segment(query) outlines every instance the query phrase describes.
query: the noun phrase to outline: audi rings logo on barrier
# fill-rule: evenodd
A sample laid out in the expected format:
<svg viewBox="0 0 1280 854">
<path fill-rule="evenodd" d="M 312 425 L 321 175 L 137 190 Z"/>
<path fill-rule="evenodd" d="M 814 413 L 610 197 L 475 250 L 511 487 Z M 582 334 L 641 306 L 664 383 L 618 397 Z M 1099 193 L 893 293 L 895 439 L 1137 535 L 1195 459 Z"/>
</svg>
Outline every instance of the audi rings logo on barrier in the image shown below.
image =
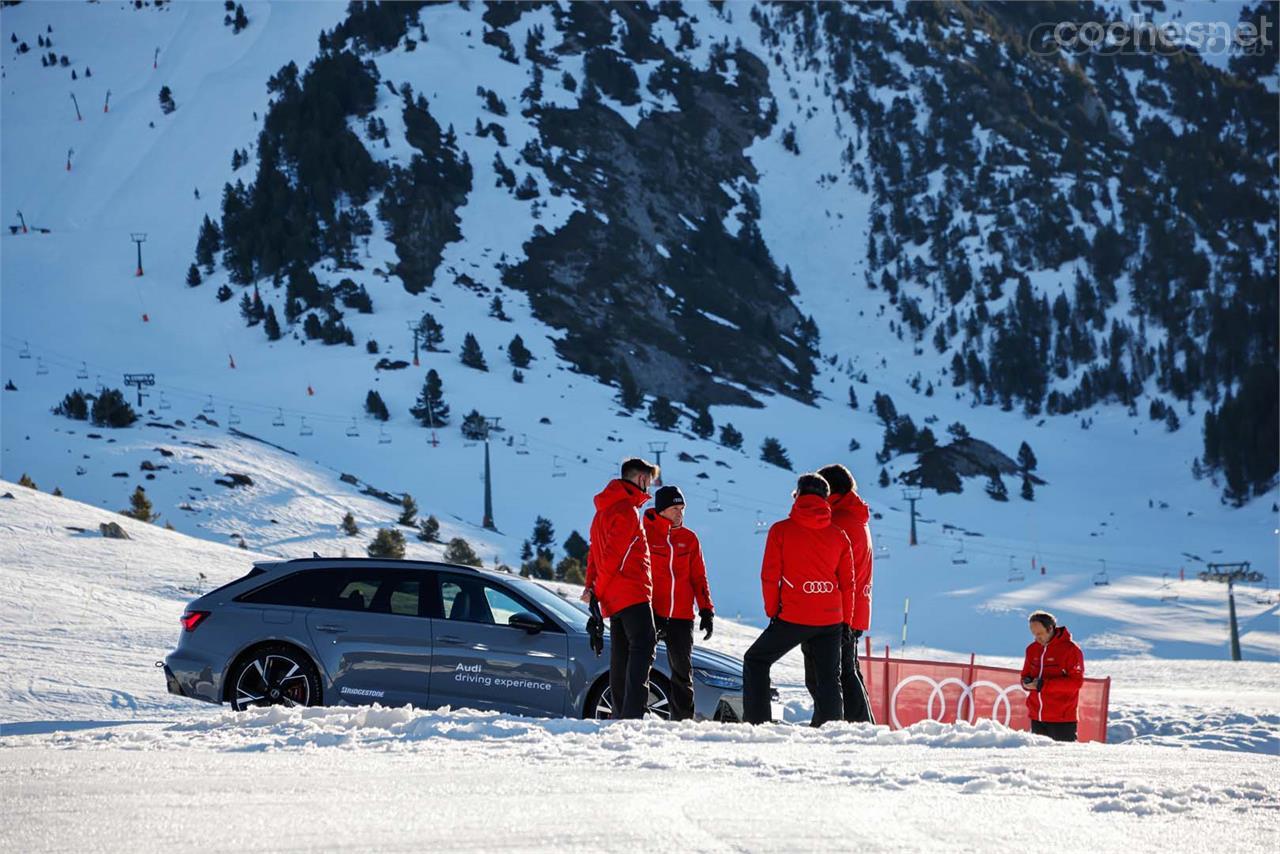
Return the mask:
<svg viewBox="0 0 1280 854">
<path fill-rule="evenodd" d="M 802 591 L 807 594 L 822 593 L 830 593 L 835 591 L 835 583 L 830 581 L 805 581 L 802 586 Z"/>
<path fill-rule="evenodd" d="M 931 686 L 924 719 L 938 721 L 947 716 L 947 701 L 943 691 L 949 685 L 957 686 L 961 691 L 956 710 L 956 719 L 973 723 L 977 717 L 975 694 L 979 688 L 987 688 L 995 692 L 996 698 L 992 705 L 991 718 L 996 721 L 1002 703 L 1004 707 L 1002 724 L 1008 727 L 1013 709 L 1008 695 L 1015 690 L 1025 693 L 1024 689 L 1017 683 L 1004 687 L 986 680 L 979 680 L 969 684 L 957 677 L 950 677 L 937 681 L 925 675 L 917 674 L 901 680 L 893 690 L 889 703 L 889 710 L 892 723 L 895 728 L 902 727 L 897 715 L 897 704 L 899 693 L 908 685 L 914 682 L 923 682 Z M 969 703 L 969 714 L 967 720 L 963 715 L 963 709 L 966 699 Z M 935 716 L 935 702 L 941 706 Z"/>
</svg>

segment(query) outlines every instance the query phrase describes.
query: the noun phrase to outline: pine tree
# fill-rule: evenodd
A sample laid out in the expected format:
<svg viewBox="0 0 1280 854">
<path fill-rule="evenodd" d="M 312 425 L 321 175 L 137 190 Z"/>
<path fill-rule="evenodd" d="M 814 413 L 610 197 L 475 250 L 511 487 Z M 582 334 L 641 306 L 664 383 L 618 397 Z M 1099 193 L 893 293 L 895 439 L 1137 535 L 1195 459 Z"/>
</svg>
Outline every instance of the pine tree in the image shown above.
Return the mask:
<svg viewBox="0 0 1280 854">
<path fill-rule="evenodd" d="M 851 409 L 856 410 L 858 409 L 858 401 L 856 393 L 852 385 L 849 385 L 849 405 Z"/>
<path fill-rule="evenodd" d="M 444 340 L 443 325 L 436 321 L 433 315 L 425 312 L 418 324 L 418 330 L 426 350 L 430 352 L 436 352 Z"/>
<path fill-rule="evenodd" d="M 419 520 L 419 526 L 418 539 L 424 542 L 431 543 L 439 543 L 439 521 L 433 514 Z"/>
<path fill-rule="evenodd" d="M 882 488 L 887 488 L 891 482 L 889 475 L 886 469 L 882 467 L 878 479 L 878 485 Z"/>
<path fill-rule="evenodd" d="M 233 292 L 229 286 L 225 283 L 221 285 L 216 293 L 217 299 L 221 302 L 228 302 L 233 296 Z"/>
<path fill-rule="evenodd" d="M 381 558 L 402 559 L 405 554 L 405 539 L 403 533 L 396 529 L 380 528 L 372 541 L 366 549 L 368 557 Z"/>
<path fill-rule="evenodd" d="M 651 402 L 648 414 L 648 421 L 660 430 L 669 431 L 675 426 L 678 420 L 678 414 L 667 397 L 659 395 Z"/>
<path fill-rule="evenodd" d="M 410 413 L 426 427 L 435 428 L 445 426 L 449 420 L 449 408 L 443 399 L 442 382 L 437 372 L 432 368 L 428 373 L 422 390 L 417 399 L 415 406 L 410 409 Z"/>
<path fill-rule="evenodd" d="M 503 302 L 500 296 L 495 295 L 491 301 L 489 311 L 489 316 L 504 321 L 509 321 L 510 319 L 505 313 Z"/>
<path fill-rule="evenodd" d="M 1029 475 L 1024 473 L 1022 477 L 1021 496 L 1025 501 L 1034 501 L 1034 488 Z"/>
<path fill-rule="evenodd" d="M 623 361 L 619 374 L 619 403 L 626 411 L 631 412 L 638 410 L 643 403 L 643 395 L 628 365 Z"/>
<path fill-rule="evenodd" d="M 397 522 L 398 524 L 410 527 L 417 527 L 417 522 L 416 517 L 418 512 L 418 508 L 414 499 L 410 494 L 405 493 L 402 498 L 401 506 L 402 510 Z"/>
<path fill-rule="evenodd" d="M 771 437 L 766 437 L 762 443 L 760 460 L 791 471 L 791 462 L 785 450 L 778 439 Z"/>
<path fill-rule="evenodd" d="M 585 583 L 585 574 L 582 562 L 570 556 L 566 556 L 556 565 L 555 575 L 558 580 L 567 583 L 580 585 Z"/>
<path fill-rule="evenodd" d="M 222 235 L 217 225 L 211 220 L 209 216 L 205 215 L 199 233 L 196 250 L 196 263 L 203 267 L 206 275 L 212 274 L 214 270 L 215 255 L 222 247 Z"/>
<path fill-rule="evenodd" d="M 256 319 L 252 299 L 247 291 L 242 296 L 239 305 L 239 313 L 248 326 L 252 326 L 256 324 Z"/>
<path fill-rule="evenodd" d="M 517 368 L 527 368 L 532 360 L 532 355 L 525 345 L 520 335 L 516 334 L 508 345 L 508 357 L 510 362 Z"/>
<path fill-rule="evenodd" d="M 512 380 L 517 383 L 523 383 L 525 375 L 521 370 L 517 368 L 513 368 L 512 373 Z"/>
<path fill-rule="evenodd" d="M 460 362 L 468 367 L 482 371 L 488 370 L 483 353 L 477 340 L 473 334 L 469 332 L 465 336 L 460 355 Z"/>
<path fill-rule="evenodd" d="M 282 334 L 280 326 L 273 306 L 269 305 L 266 310 L 266 314 L 264 322 L 264 331 L 269 340 L 279 340 Z"/>
<path fill-rule="evenodd" d="M 1034 471 L 1037 465 L 1037 458 L 1027 442 L 1023 441 L 1019 448 L 1017 456 L 1017 462 L 1020 470 L 1024 473 Z"/>
<path fill-rule="evenodd" d="M 233 33 L 237 34 L 249 26 L 249 20 L 245 12 L 243 5 L 237 4 L 233 21 Z"/>
<path fill-rule="evenodd" d="M 700 407 L 696 416 L 691 419 L 691 428 L 694 434 L 704 439 L 710 438 L 715 433 L 715 428 L 713 420 L 709 412 L 708 407 L 704 405 Z"/>
<path fill-rule="evenodd" d="M 466 440 L 473 441 L 479 441 L 485 439 L 488 429 L 488 424 L 486 420 L 477 410 L 474 409 L 464 417 L 459 429 Z"/>
<path fill-rule="evenodd" d="M 720 429 L 719 439 L 720 443 L 727 448 L 734 450 L 739 450 L 742 448 L 744 437 L 731 423 L 727 422 Z"/>
<path fill-rule="evenodd" d="M 357 536 L 359 533 L 359 528 L 352 513 L 349 510 L 343 517 L 341 523 L 341 528 L 346 536 Z"/>
<path fill-rule="evenodd" d="M 98 395 L 93 404 L 91 416 L 92 423 L 96 426 L 102 427 L 123 428 L 128 427 L 138 420 L 137 415 L 118 389 L 106 389 Z"/>
<path fill-rule="evenodd" d="M 151 522 L 159 517 L 152 512 L 152 505 L 143 488 L 139 484 L 130 498 L 130 510 L 121 511 L 123 515 L 145 522 Z"/>
<path fill-rule="evenodd" d="M 564 542 L 563 547 L 566 555 L 576 560 L 585 565 L 587 554 L 589 549 L 589 545 L 585 539 L 574 529 Z"/>
<path fill-rule="evenodd" d="M 51 494 L 56 497 L 62 497 L 63 493 L 60 487 L 55 487 Z"/>
<path fill-rule="evenodd" d="M 190 287 L 194 287 L 199 286 L 202 282 L 202 278 L 197 264 L 192 263 L 189 267 L 186 279 L 186 284 Z"/>
<path fill-rule="evenodd" d="M 365 409 L 368 414 L 377 419 L 384 422 L 389 420 L 389 411 L 379 392 L 375 390 L 370 390 L 367 394 L 365 404 Z"/>
<path fill-rule="evenodd" d="M 1008 494 L 1007 489 L 998 471 L 991 471 L 988 482 L 986 486 L 986 493 L 993 499 L 997 501 L 1003 502 L 1008 500 Z"/>
<path fill-rule="evenodd" d="M 88 398 L 79 388 L 64 397 L 63 401 L 53 409 L 53 413 L 67 417 L 74 420 L 87 420 L 89 412 Z"/>
<path fill-rule="evenodd" d="M 18 483 L 21 486 L 35 490 L 38 488 L 35 482 L 31 479 L 29 475 L 24 472 L 19 479 Z"/>
<path fill-rule="evenodd" d="M 463 538 L 459 537 L 451 540 L 445 549 L 443 557 L 446 562 L 461 565 L 479 567 L 483 564 L 469 543 Z"/>
<path fill-rule="evenodd" d="M 170 114 L 177 108 L 173 98 L 172 92 L 169 86 L 163 85 L 159 92 L 159 101 L 163 113 Z"/>
<path fill-rule="evenodd" d="M 538 516 L 535 521 L 531 542 L 535 546 L 537 555 L 545 555 L 549 562 L 553 557 L 553 553 L 550 547 L 554 541 L 555 534 L 552 522 L 542 516 Z"/>
</svg>

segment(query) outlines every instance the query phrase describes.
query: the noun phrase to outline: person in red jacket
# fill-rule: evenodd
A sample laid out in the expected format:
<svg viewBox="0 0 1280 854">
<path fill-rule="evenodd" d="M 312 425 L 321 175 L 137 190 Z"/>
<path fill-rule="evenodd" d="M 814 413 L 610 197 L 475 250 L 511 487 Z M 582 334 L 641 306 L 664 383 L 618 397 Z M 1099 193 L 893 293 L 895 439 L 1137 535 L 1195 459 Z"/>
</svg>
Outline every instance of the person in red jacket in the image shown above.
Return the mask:
<svg viewBox="0 0 1280 854">
<path fill-rule="evenodd" d="M 595 512 L 590 529 L 584 595 L 596 599 L 602 616 L 609 619 L 611 647 L 609 680 L 613 718 L 642 718 L 647 707 L 649 674 L 656 654 L 656 634 L 652 606 L 652 585 L 649 550 L 638 509 L 649 500 L 648 489 L 659 473 L 658 467 L 640 458 L 631 458 L 622 463 L 620 478 L 610 481 L 594 499 Z"/>
<path fill-rule="evenodd" d="M 771 526 L 766 541 L 761 573 L 764 609 L 771 622 L 744 655 L 743 703 L 745 720 L 750 724 L 770 721 L 770 671 L 772 664 L 797 646 L 807 641 L 814 667 L 815 705 L 812 726 L 842 719 L 840 680 L 840 643 L 844 625 L 853 617 L 853 569 L 850 539 L 831 522 L 831 510 L 827 501 L 830 491 L 828 482 L 814 472 L 799 477 L 789 517 Z"/>
<path fill-rule="evenodd" d="M 658 637 L 665 642 L 671 674 L 671 721 L 693 718 L 694 704 L 692 669 L 692 652 L 694 640 L 694 605 L 698 607 L 704 640 L 711 638 L 714 613 L 700 544 L 697 535 L 684 525 L 684 497 L 677 486 L 666 485 L 655 491 L 654 507 L 643 513 L 643 524 L 650 552 L 653 583 L 653 606 Z"/>
<path fill-rule="evenodd" d="M 1032 733 L 1047 736 L 1057 741 L 1077 741 L 1077 710 L 1079 694 L 1084 678 L 1084 658 L 1081 650 L 1073 641 L 1066 627 L 1057 625 L 1056 618 L 1048 612 L 1036 611 L 1029 616 L 1029 625 L 1034 641 L 1027 647 L 1021 675 L 1023 688 L 1028 692 L 1027 703 Z"/>
<path fill-rule="evenodd" d="M 831 486 L 831 493 L 828 499 L 832 515 L 832 524 L 841 529 L 851 541 L 854 569 L 854 602 L 851 620 L 842 630 L 840 676 L 844 721 L 875 723 L 858 660 L 858 642 L 869 627 L 870 617 L 873 551 L 869 526 L 869 508 L 857 493 L 857 483 L 845 465 L 832 464 L 817 471 Z M 807 642 L 801 646 L 804 654 L 806 687 L 816 699 L 812 657 Z"/>
</svg>

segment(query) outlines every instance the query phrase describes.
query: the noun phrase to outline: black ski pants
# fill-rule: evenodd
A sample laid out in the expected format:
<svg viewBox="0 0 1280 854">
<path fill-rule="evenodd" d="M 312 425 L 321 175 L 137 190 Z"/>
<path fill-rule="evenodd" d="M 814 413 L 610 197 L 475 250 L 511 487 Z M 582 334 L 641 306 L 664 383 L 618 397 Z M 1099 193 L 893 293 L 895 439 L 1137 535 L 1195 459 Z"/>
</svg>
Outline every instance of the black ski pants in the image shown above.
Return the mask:
<svg viewBox="0 0 1280 854">
<path fill-rule="evenodd" d="M 1077 731 L 1078 727 L 1077 722 L 1046 722 L 1031 720 L 1031 732 L 1034 734 L 1047 736 L 1056 741 L 1073 742 L 1078 740 Z"/>
<path fill-rule="evenodd" d="M 744 682 L 743 691 L 744 719 L 749 723 L 764 723 L 771 720 L 771 696 L 770 671 L 773 664 L 799 645 L 808 642 L 814 666 L 815 702 L 812 725 L 819 726 L 828 721 L 839 721 L 843 715 L 840 685 L 840 644 L 842 625 L 810 626 L 773 619 L 744 655 Z"/>
<path fill-rule="evenodd" d="M 843 720 L 850 722 L 875 722 L 859 663 L 857 653 L 857 641 L 852 630 L 843 626 L 840 647 L 840 681 L 843 704 Z M 817 684 L 810 642 L 806 641 L 801 646 L 804 657 L 805 671 L 805 685 L 817 705 Z"/>
<path fill-rule="evenodd" d="M 694 715 L 694 690 L 692 672 L 692 654 L 694 639 L 694 621 L 655 616 L 655 624 L 665 644 L 671 676 L 670 719 L 676 721 L 692 719 Z"/>
<path fill-rule="evenodd" d="M 641 719 L 647 708 L 649 689 L 649 673 L 655 659 L 656 647 L 656 630 L 651 606 L 647 601 L 624 608 L 610 617 L 610 667 L 609 682 L 612 699 L 612 718 L 617 719 Z"/>
</svg>

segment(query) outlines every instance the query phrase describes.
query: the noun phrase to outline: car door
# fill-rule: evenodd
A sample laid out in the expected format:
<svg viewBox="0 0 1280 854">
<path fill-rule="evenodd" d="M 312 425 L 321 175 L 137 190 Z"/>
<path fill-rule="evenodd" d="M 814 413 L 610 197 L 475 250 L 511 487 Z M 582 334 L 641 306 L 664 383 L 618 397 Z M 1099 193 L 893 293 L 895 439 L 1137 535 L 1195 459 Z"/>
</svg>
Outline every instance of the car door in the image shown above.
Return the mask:
<svg viewBox="0 0 1280 854">
<path fill-rule="evenodd" d="M 567 634 L 538 608 L 505 585 L 477 574 L 437 572 L 440 617 L 433 619 L 433 656 L 431 674 L 431 701 L 434 706 L 465 707 L 536 716 L 564 716 L 567 702 Z M 535 633 L 508 624 L 511 615 L 526 611 L 544 619 L 545 629 Z"/>
<path fill-rule="evenodd" d="M 429 597 L 425 594 L 432 577 L 428 572 L 375 567 L 347 569 L 334 597 L 308 613 L 306 621 L 315 648 L 332 684 L 331 702 L 428 706 L 432 647 L 432 625 L 425 607 Z"/>
</svg>

